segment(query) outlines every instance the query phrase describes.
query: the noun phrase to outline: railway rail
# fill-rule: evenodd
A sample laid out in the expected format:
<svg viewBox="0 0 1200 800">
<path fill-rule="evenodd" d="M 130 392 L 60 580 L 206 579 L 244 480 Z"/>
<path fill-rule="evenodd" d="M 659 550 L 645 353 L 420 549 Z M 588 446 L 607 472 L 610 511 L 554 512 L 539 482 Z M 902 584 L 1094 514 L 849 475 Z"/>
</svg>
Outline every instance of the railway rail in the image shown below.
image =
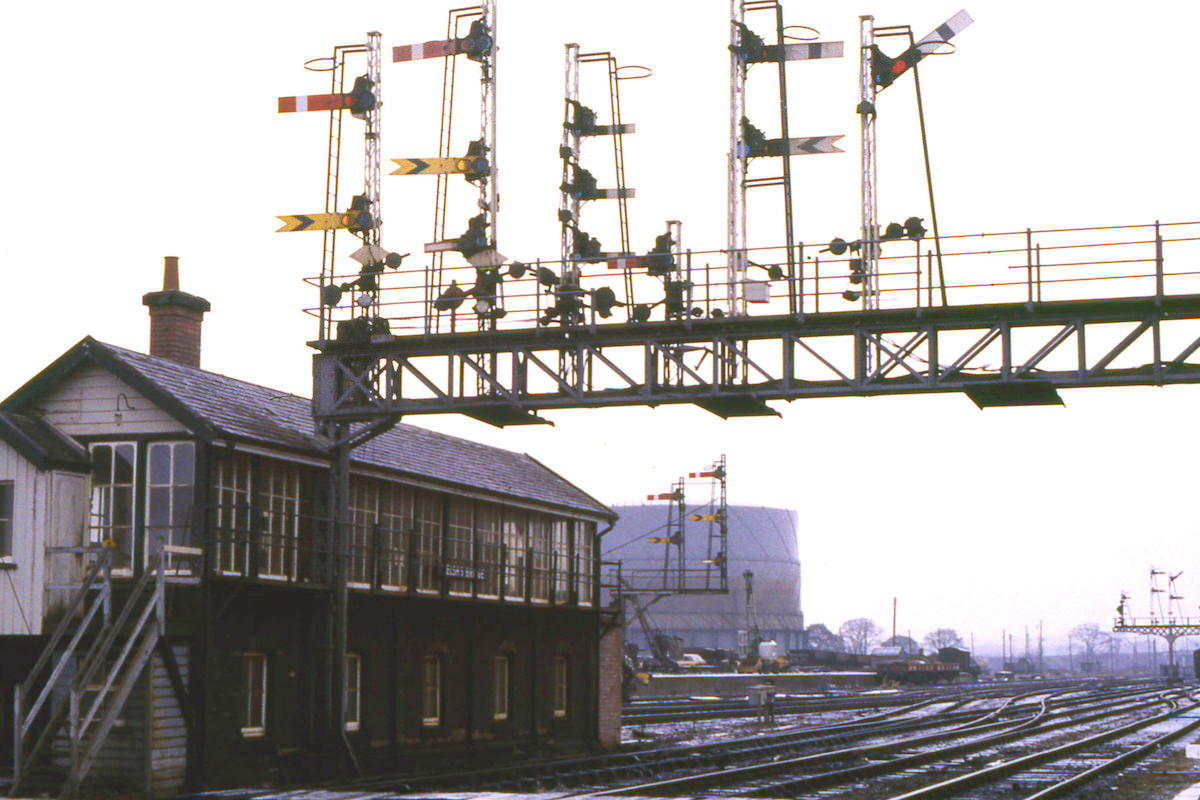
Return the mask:
<svg viewBox="0 0 1200 800">
<path fill-rule="evenodd" d="M 664 797 L 706 793 L 743 797 L 797 797 L 819 792 L 828 797 L 838 788 L 853 787 L 856 798 L 888 798 L 892 800 L 968 796 L 963 792 L 1007 780 L 1026 771 L 1120 739 L 1200 709 L 1200 702 L 1179 692 L 1159 691 L 1073 703 L 1069 709 L 1059 700 L 1045 698 L 1039 711 L 1024 716 L 1000 714 L 932 733 L 827 750 L 791 758 L 762 760 L 740 766 L 596 791 L 595 796 L 630 795 Z M 1155 744 L 1141 744 L 1089 770 L 1111 770 L 1153 751 Z M 1179 737 L 1200 726 L 1200 718 L 1193 718 L 1159 738 Z M 1031 751 L 997 761 L 996 754 L 1015 748 Z M 1074 775 L 1059 782 L 1074 787 L 1085 779 Z M 963 773 L 943 780 L 934 777 L 950 770 Z M 899 793 L 878 788 L 896 784 L 906 787 Z M 1123 722 L 1094 733 L 1094 729 L 1116 719 Z M 1047 747 L 1039 744 L 1049 736 L 1055 740 Z M 1165 703 L 1172 708 L 1159 711 Z"/>
<path fill-rule="evenodd" d="M 977 694 L 912 692 L 906 705 L 877 706 L 875 713 L 833 723 L 790 727 L 728 740 L 476 770 L 364 780 L 330 786 L 316 795 L 328 797 L 328 790 L 366 792 L 375 798 L 433 790 L 568 791 L 604 795 L 630 794 L 660 796 L 707 791 L 718 795 L 791 796 L 818 786 L 835 787 L 834 775 L 842 770 L 843 780 L 858 781 L 865 776 L 925 769 L 940 758 L 979 759 L 975 753 L 1032 735 L 1044 736 L 1049 731 L 1084 725 L 1118 714 L 1134 714 L 1164 704 L 1162 684 L 1086 685 L 1077 682 L 1054 691 L 1015 692 L 1035 688 L 1031 684 L 992 688 L 991 692 Z M 262 790 L 210 793 L 204 796 L 266 800 L 280 793 Z M 292 800 L 305 800 L 306 791 L 285 793 Z M 875 700 L 894 700 L 895 695 L 871 695 Z M 1007 689 L 1008 697 L 993 696 L 997 690 Z M 800 769 L 810 770 L 806 776 L 788 773 Z"/>
<path fill-rule="evenodd" d="M 906 705 L 928 699 L 954 697 L 993 697 L 1013 694 L 1013 685 L 1024 689 L 1053 690 L 1080 685 L 1078 680 L 1057 680 L 1025 684 L 952 686 L 932 689 L 898 691 L 892 694 L 879 693 L 815 697 L 798 697 L 776 696 L 774 710 L 776 715 L 830 711 L 836 711 Z M 684 698 L 636 701 L 626 706 L 622 714 L 622 724 L 654 724 L 755 716 L 759 710 L 744 696 L 721 698 Z"/>
</svg>

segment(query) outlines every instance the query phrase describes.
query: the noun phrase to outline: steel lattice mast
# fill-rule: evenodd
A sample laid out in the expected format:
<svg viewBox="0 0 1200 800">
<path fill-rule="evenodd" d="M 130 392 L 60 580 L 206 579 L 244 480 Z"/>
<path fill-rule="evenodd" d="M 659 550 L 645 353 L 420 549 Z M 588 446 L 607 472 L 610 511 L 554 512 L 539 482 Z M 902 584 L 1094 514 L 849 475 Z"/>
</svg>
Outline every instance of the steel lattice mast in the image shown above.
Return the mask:
<svg viewBox="0 0 1200 800">
<path fill-rule="evenodd" d="M 860 101 L 857 109 L 860 117 L 861 147 L 861 256 L 863 260 L 863 308 L 868 309 L 878 309 L 878 294 L 879 230 L 877 214 L 877 170 L 875 150 L 876 114 L 876 90 L 873 75 L 872 48 L 874 44 L 874 17 L 870 15 L 860 16 Z"/>
<path fill-rule="evenodd" d="M 744 23 L 744 0 L 731 0 L 730 21 L 730 73 L 729 140 L 727 191 L 727 312 L 733 316 L 745 313 L 745 303 L 741 291 L 741 282 L 745 275 L 746 265 L 746 227 L 745 182 L 748 157 L 742 135 L 741 119 L 745 116 L 745 87 L 748 65 L 745 59 L 739 56 L 736 49 L 741 37 L 741 27 Z"/>
</svg>

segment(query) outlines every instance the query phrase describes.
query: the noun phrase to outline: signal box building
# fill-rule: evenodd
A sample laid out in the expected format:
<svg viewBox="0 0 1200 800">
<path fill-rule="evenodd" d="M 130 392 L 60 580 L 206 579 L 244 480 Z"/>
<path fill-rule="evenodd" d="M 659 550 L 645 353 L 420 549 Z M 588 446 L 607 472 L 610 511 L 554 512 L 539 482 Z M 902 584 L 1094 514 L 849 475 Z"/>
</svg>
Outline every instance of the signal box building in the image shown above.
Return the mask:
<svg viewBox="0 0 1200 800">
<path fill-rule="evenodd" d="M 159 797 L 190 786 L 247 785 L 404 768 L 417 756 L 543 745 L 613 745 L 619 740 L 620 633 L 599 600 L 599 538 L 616 520 L 610 509 L 532 457 L 400 424 L 352 451 L 349 522 L 339 539 L 331 532 L 329 444 L 315 434 L 308 400 L 199 369 L 200 319 L 208 303 L 180 291 L 169 260 L 165 289 L 145 296 L 153 318 L 150 356 L 85 338 L 0 405 L 0 714 L 0 764 L 16 757 L 20 794 L 52 776 L 68 785 L 111 785 Z M 337 592 L 344 592 L 344 645 L 334 637 Z M 340 673 L 341 697 L 326 687 Z M 21 689 L 17 720 L 11 697 Z"/>
</svg>

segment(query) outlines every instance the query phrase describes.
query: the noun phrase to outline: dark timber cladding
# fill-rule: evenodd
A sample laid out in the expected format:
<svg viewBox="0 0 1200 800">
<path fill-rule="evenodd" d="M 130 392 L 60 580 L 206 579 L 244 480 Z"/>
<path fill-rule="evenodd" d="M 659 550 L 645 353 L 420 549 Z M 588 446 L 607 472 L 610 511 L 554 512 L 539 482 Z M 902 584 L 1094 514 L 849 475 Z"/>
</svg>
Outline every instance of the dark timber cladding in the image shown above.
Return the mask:
<svg viewBox="0 0 1200 800">
<path fill-rule="evenodd" d="M 377 337 L 370 343 L 318 342 L 316 416 L 328 420 L 366 420 L 382 414 L 463 413 L 500 424 L 538 421 L 534 412 L 558 408 L 694 403 L 725 417 L 774 413 L 763 401 L 813 397 L 964 391 L 981 406 L 1058 402 L 1056 389 L 1116 385 L 1157 385 L 1199 382 L 1200 295 L 1161 296 L 845 312 L 785 316 L 577 326 L 570 328 L 473 332 L 405 337 Z M 1115 366 L 1119 358 L 1148 343 L 1153 352 L 1140 367 Z M 1104 337 L 1087 338 L 1091 329 L 1126 325 L 1114 346 Z M 1175 350 L 1165 348 L 1163 331 L 1173 327 Z M 696 352 L 722 354 L 697 367 Z"/>
<path fill-rule="evenodd" d="M 69 574 L 81 548 L 107 541 L 112 568 L 115 615 L 164 544 L 200 552 L 193 561 L 173 554 L 165 601 L 165 642 L 152 654 L 153 681 L 134 685 L 119 724 L 100 749 L 88 780 L 115 780 L 131 791 L 162 797 L 180 789 L 185 767 L 193 785 L 285 783 L 363 770 L 382 771 L 410 766 L 430 751 L 447 754 L 542 745 L 617 744 L 620 717 L 601 708 L 619 689 L 619 628 L 599 600 L 599 538 L 616 518 L 610 509 L 533 458 L 406 425 L 397 425 L 353 451 L 347 521 L 341 541 L 334 537 L 329 494 L 330 447 L 314 430 L 309 400 L 87 338 L 0 404 L 13 441 L 42 443 L 27 456 L 48 469 L 90 470 L 91 491 L 79 494 L 79 508 L 57 512 L 83 520 L 73 552 L 46 555 L 57 575 Z M 328 612 L 340 573 L 348 586 L 343 696 L 329 697 L 333 661 Z M 25 665 L 5 685 L 24 679 L 34 659 L 0 635 L 0 663 Z M 142 768 L 121 777 L 131 758 Z M 63 753 L 63 733 L 50 750 Z"/>
</svg>

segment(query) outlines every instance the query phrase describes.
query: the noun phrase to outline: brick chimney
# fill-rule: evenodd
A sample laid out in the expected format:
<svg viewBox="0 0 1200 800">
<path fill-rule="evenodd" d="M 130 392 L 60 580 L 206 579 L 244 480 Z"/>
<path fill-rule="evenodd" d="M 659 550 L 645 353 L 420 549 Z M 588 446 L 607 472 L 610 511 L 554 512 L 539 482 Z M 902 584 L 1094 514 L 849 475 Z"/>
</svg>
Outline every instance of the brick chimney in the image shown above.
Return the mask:
<svg viewBox="0 0 1200 800">
<path fill-rule="evenodd" d="M 164 262 L 163 290 L 143 295 L 143 302 L 149 309 L 151 319 L 150 354 L 194 367 L 200 367 L 201 339 L 201 327 L 203 314 L 211 309 L 210 303 L 202 298 L 179 290 L 178 256 L 166 256 Z"/>
</svg>

